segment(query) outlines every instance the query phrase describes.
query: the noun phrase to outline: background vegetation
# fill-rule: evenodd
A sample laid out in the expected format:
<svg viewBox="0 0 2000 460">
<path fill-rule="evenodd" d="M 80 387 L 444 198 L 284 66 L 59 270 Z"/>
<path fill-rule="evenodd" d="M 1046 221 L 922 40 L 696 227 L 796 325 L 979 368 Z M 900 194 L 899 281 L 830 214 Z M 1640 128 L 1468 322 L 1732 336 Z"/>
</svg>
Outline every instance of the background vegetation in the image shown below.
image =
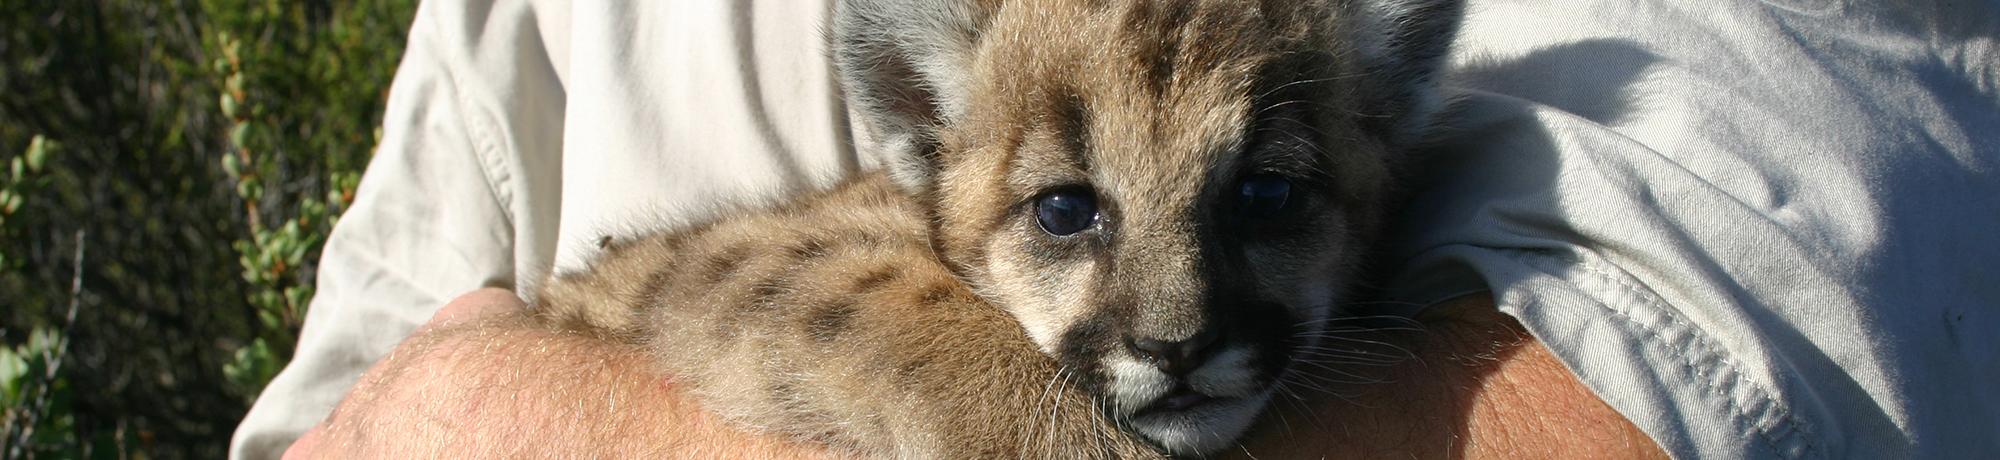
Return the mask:
<svg viewBox="0 0 2000 460">
<path fill-rule="evenodd" d="M 0 457 L 121 458 L 220 458 L 234 426 L 258 392 L 288 357 L 311 290 L 317 249 L 351 195 L 376 140 L 384 99 L 416 0 L 0 0 L 0 430 Z"/>
</svg>

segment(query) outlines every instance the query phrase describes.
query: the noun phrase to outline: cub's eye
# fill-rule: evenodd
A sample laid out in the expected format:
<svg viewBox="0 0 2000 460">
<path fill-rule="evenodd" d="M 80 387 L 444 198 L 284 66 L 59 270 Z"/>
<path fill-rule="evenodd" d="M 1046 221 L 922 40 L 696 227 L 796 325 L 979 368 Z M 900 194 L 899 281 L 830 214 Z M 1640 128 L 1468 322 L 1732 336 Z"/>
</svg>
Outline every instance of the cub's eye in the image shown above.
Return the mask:
<svg viewBox="0 0 2000 460">
<path fill-rule="evenodd" d="M 1245 179 L 1240 186 L 1239 208 L 1245 217 L 1256 219 L 1276 217 L 1286 211 L 1292 186 L 1290 181 L 1280 176 L 1269 174 L 1258 174 Z"/>
<path fill-rule="evenodd" d="M 1094 196 L 1086 190 L 1064 190 L 1043 194 L 1037 201 L 1037 216 L 1040 227 L 1050 235 L 1063 236 L 1073 234 L 1090 227 L 1097 221 L 1099 216 Z"/>
</svg>

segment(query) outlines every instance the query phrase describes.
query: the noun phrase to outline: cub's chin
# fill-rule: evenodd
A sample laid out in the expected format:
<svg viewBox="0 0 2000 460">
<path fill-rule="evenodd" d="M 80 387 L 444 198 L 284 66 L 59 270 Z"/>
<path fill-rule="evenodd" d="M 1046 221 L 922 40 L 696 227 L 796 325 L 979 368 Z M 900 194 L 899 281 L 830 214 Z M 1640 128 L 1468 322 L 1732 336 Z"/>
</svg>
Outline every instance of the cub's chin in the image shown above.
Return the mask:
<svg viewBox="0 0 2000 460">
<path fill-rule="evenodd" d="M 1172 401 L 1174 407 L 1142 410 L 1129 418 L 1128 423 L 1131 428 L 1173 455 L 1205 455 L 1229 447 L 1250 428 L 1270 397 L 1270 390 L 1255 395 L 1244 397 L 1170 396 L 1162 399 L 1181 398 L 1187 401 Z"/>
<path fill-rule="evenodd" d="M 1274 352 L 1285 348 L 1264 344 L 1234 343 L 1215 344 L 1200 363 L 1188 371 L 1186 361 L 1166 361 L 1161 358 L 1142 360 L 1133 353 L 1121 353 L 1098 358 L 1102 364 L 1097 373 L 1105 377 L 1096 392 L 1104 398 L 1109 415 L 1127 429 L 1142 436 L 1165 452 L 1180 456 L 1209 454 L 1229 447 L 1251 427 L 1274 393 L 1279 375 L 1286 370 L 1289 356 Z"/>
</svg>

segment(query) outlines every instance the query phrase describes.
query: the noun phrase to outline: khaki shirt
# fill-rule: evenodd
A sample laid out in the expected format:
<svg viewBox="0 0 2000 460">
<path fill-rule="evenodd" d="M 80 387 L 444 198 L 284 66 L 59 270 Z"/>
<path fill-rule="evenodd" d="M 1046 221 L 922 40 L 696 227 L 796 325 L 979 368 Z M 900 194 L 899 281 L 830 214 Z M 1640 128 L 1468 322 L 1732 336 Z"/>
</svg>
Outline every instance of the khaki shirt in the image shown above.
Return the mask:
<svg viewBox="0 0 2000 460">
<path fill-rule="evenodd" d="M 1464 100 L 1458 121 L 1427 152 L 1407 215 L 1390 243 L 1391 294 L 1417 304 L 1486 289 L 1595 392 L 1677 457 L 1975 457 L 2000 454 L 2000 276 L 2000 42 L 2000 7 L 1945 1 L 1719 0 L 1708 2 L 1472 2 L 1452 73 Z M 232 458 L 272 458 L 332 409 L 359 375 L 449 299 L 481 286 L 510 286 L 525 294 L 553 271 L 582 267 L 602 236 L 628 235 L 707 218 L 717 210 L 829 184 L 876 164 L 859 154 L 820 39 L 826 1 L 685 0 L 608 2 L 461 0 L 423 3 L 390 96 L 382 144 L 322 256 L 317 289 L 294 361 L 268 387 L 234 436 Z"/>
</svg>

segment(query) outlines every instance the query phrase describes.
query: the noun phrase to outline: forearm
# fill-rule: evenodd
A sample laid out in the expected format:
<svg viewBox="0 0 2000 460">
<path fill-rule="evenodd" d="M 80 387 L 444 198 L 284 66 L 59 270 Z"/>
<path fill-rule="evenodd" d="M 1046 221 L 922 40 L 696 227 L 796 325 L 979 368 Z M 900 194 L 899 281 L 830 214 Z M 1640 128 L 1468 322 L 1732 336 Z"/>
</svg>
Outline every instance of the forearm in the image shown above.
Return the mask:
<svg viewBox="0 0 2000 460">
<path fill-rule="evenodd" d="M 1334 385 L 1322 388 L 1339 396 L 1324 395 L 1307 410 L 1279 401 L 1273 407 L 1285 421 L 1265 425 L 1246 451 L 1265 458 L 1667 458 L 1648 437 L 1582 385 L 1545 346 L 1528 334 L 1515 320 L 1498 312 L 1486 296 L 1470 296 L 1433 307 L 1417 320 L 1422 324 L 1416 331 L 1383 333 L 1366 339 L 1391 343 L 1408 351 L 1411 358 L 1361 377 L 1380 378 L 1380 382 Z"/>
<path fill-rule="evenodd" d="M 299 457 L 362 458 L 394 457 L 543 458 L 588 452 L 610 457 L 787 458 L 826 457 L 814 448 L 742 432 L 704 412 L 655 372 L 644 353 L 625 345 L 542 329 L 521 316 L 519 301 L 507 291 L 485 290 L 460 298 L 364 376 L 334 415 L 289 451 Z M 1437 306 L 1421 318 L 1421 331 L 1358 337 L 1408 350 L 1413 357 L 1363 377 L 1380 377 L 1384 382 L 1293 389 L 1304 395 L 1323 389 L 1341 395 L 1306 404 L 1274 401 L 1275 415 L 1241 451 L 1263 458 L 1493 457 L 1552 457 L 1665 458 L 1652 441 L 1575 380 L 1553 355 L 1481 296 Z"/>
<path fill-rule="evenodd" d="M 652 371 L 643 354 L 631 347 L 538 329 L 516 314 L 504 314 L 428 331 L 414 337 L 361 379 L 353 393 L 321 428 L 318 451 L 336 453 L 335 457 L 420 454 L 448 458 L 553 458 L 588 451 L 612 458 L 799 458 L 819 455 L 807 448 L 738 431 L 702 411 Z"/>
</svg>

